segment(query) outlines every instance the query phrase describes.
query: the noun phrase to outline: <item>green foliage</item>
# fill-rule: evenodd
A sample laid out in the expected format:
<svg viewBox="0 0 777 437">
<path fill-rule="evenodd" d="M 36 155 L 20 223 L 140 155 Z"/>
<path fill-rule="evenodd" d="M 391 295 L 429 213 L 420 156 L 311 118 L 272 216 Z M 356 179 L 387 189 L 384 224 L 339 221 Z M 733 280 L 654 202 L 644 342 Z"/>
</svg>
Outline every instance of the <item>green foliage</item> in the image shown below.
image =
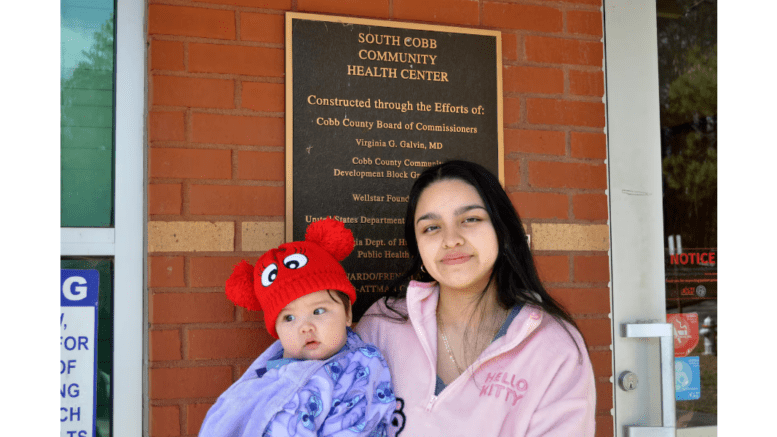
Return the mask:
<svg viewBox="0 0 777 437">
<path fill-rule="evenodd" d="M 667 156 L 663 161 L 663 172 L 668 186 L 672 189 L 677 190 L 677 195 L 680 200 L 691 205 L 697 214 L 702 202 L 715 196 L 717 192 L 717 152 L 715 148 L 709 146 L 705 140 L 704 135 L 698 132 L 691 132 L 686 135 L 686 146 L 680 153 Z"/>
<path fill-rule="evenodd" d="M 717 2 L 713 0 L 675 0 L 683 15 L 675 19 L 658 18 L 659 81 L 662 139 L 662 163 L 664 179 L 664 227 L 667 234 L 681 234 L 685 247 L 717 247 Z"/>
<path fill-rule="evenodd" d="M 698 46 L 693 47 L 686 53 L 687 69 L 669 85 L 668 96 L 669 105 L 666 112 L 668 125 L 672 126 L 692 121 L 701 117 L 713 116 L 717 114 L 717 45 L 714 45 L 711 49 L 705 52 Z"/>
<path fill-rule="evenodd" d="M 657 22 L 657 33 L 659 57 L 659 82 L 662 105 L 662 116 L 668 105 L 667 93 L 670 84 L 674 82 L 679 76 L 689 71 L 689 65 L 694 65 L 697 61 L 688 57 L 689 48 L 698 47 L 701 53 L 710 53 L 710 49 L 717 44 L 717 0 L 673 0 L 677 5 L 678 9 L 683 12 L 682 16 L 675 19 L 658 17 Z"/>
<path fill-rule="evenodd" d="M 668 187 L 676 191 L 677 199 L 690 205 L 694 214 L 698 214 L 703 202 L 715 196 L 717 192 L 717 166 L 716 133 L 714 126 L 707 123 L 707 117 L 714 117 L 717 113 L 717 46 L 713 45 L 705 54 L 698 45 L 688 50 L 686 57 L 687 64 L 686 70 L 670 84 L 668 94 L 669 105 L 665 112 L 665 120 L 669 126 L 688 125 L 680 152 L 670 154 L 663 159 L 663 172 Z"/>
</svg>

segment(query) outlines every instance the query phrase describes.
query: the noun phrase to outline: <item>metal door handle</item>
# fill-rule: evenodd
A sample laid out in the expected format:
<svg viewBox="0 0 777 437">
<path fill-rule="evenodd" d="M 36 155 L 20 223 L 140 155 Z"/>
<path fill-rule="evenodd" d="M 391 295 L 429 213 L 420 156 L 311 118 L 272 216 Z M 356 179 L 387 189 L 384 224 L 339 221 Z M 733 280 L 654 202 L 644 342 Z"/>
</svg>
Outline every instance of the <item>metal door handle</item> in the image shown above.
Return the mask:
<svg viewBox="0 0 777 437">
<path fill-rule="evenodd" d="M 645 324 L 638 323 L 634 324 L 623 324 L 621 336 L 628 338 L 647 338 L 660 337 L 661 391 L 662 427 L 626 426 L 626 437 L 676 437 L 675 424 L 676 420 L 675 407 L 674 349 L 674 342 L 672 324 L 666 323 L 653 323 Z"/>
</svg>

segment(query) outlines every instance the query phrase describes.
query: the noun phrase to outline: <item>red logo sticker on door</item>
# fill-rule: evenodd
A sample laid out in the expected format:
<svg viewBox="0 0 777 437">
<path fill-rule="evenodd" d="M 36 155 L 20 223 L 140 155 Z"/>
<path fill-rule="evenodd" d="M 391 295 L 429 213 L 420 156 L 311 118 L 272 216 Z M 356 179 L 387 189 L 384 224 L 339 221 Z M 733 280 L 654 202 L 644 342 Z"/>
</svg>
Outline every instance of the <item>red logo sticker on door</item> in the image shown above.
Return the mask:
<svg viewBox="0 0 777 437">
<path fill-rule="evenodd" d="M 688 356 L 693 349 L 698 345 L 699 340 L 698 313 L 684 313 L 682 314 L 667 314 L 667 322 L 672 323 L 673 327 L 674 343 L 675 357 L 683 357 Z"/>
</svg>

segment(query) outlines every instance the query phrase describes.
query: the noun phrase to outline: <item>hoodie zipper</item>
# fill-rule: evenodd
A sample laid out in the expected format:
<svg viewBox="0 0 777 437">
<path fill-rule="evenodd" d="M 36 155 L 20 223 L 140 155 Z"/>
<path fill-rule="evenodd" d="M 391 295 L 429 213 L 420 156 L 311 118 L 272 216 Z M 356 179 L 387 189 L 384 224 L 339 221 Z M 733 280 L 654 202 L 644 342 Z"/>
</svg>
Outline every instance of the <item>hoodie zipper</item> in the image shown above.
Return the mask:
<svg viewBox="0 0 777 437">
<path fill-rule="evenodd" d="M 436 382 L 436 365 L 432 362 L 431 351 L 430 343 L 426 341 L 426 336 L 422 329 L 414 323 L 411 323 L 426 353 L 430 366 L 432 370 L 432 380 Z M 434 394 L 436 385 L 435 382 L 432 386 L 432 391 L 428 402 L 426 408 L 427 412 L 431 411 L 432 407 L 438 398 L 438 396 Z"/>
<path fill-rule="evenodd" d="M 438 398 L 438 396 L 434 395 L 432 395 L 431 398 L 427 404 L 426 409 L 427 412 L 430 412 L 434 404 Z"/>
</svg>

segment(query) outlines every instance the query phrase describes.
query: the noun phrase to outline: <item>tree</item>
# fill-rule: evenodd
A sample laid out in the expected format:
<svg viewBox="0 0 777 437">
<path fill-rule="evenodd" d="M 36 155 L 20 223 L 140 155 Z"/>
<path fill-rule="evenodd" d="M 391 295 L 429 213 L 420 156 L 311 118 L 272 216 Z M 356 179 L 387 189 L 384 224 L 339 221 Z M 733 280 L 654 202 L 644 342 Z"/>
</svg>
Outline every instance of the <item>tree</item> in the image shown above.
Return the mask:
<svg viewBox="0 0 777 437">
<path fill-rule="evenodd" d="M 662 158 L 664 182 L 665 233 L 682 235 L 685 247 L 717 247 L 717 42 L 716 38 L 717 4 L 712 0 L 677 0 L 678 7 L 685 13 L 677 19 L 658 19 L 659 70 L 662 140 Z"/>
</svg>

